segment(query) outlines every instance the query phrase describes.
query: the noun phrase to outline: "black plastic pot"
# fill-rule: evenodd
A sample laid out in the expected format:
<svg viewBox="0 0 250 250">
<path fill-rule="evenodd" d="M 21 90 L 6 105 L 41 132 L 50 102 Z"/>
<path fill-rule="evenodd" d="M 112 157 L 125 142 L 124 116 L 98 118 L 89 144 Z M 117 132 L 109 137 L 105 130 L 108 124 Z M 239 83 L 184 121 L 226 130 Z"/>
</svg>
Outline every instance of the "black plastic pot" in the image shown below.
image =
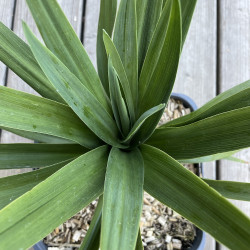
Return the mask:
<svg viewBox="0 0 250 250">
<path fill-rule="evenodd" d="M 189 108 L 193 111 L 197 109 L 197 106 L 193 100 L 189 97 L 183 94 L 176 93 L 172 93 L 171 96 L 171 98 L 178 100 L 179 100 L 183 103 L 184 107 Z M 203 250 L 205 246 L 205 232 L 201 230 L 198 228 L 196 228 L 196 237 L 190 250 Z M 48 249 L 47 245 L 44 244 L 43 241 L 41 241 L 34 245 L 34 250 L 46 250 Z M 196 167 L 198 170 L 198 172 L 202 174 L 203 177 L 203 168 L 202 164 L 197 164 Z"/>
<path fill-rule="evenodd" d="M 45 242 L 42 241 L 40 241 L 32 247 L 34 248 L 32 249 L 37 250 L 47 250 L 48 248 L 48 246 L 43 243 Z"/>
<path fill-rule="evenodd" d="M 185 108 L 189 108 L 192 110 L 190 111 L 195 111 L 197 108 L 197 106 L 193 100 L 189 97 L 183 94 L 176 93 L 172 93 L 170 97 L 176 100 L 180 100 L 183 104 Z M 203 250 L 205 246 L 205 241 L 206 235 L 205 237 L 205 232 L 201 230 L 198 228 L 196 228 L 196 237 L 190 250 Z M 203 165 L 201 164 L 195 164 L 199 174 L 201 173 L 202 176 L 204 176 L 203 173 Z"/>
</svg>

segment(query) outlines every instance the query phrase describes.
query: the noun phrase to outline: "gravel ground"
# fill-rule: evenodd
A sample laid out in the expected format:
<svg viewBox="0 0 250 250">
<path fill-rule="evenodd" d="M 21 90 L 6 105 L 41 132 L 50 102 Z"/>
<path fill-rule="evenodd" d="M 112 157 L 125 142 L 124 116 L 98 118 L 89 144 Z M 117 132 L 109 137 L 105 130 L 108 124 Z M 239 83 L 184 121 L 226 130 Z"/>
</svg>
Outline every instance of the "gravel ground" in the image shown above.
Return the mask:
<svg viewBox="0 0 250 250">
<path fill-rule="evenodd" d="M 142 215 L 140 225 L 142 240 L 145 250 L 161 249 L 162 250 L 189 249 L 196 235 L 195 226 L 187 220 L 169 208 L 159 202 L 147 193 L 144 193 L 144 202 Z M 97 203 L 97 199 L 78 213 L 69 220 L 57 228 L 43 240 L 44 242 L 50 246 L 48 250 L 73 250 L 78 249 L 85 236 L 90 224 Z M 159 123 L 159 126 L 169 121 L 190 113 L 190 109 L 186 109 L 181 102 L 171 99 L 164 111 L 164 113 Z M 191 164 L 184 166 L 196 173 L 195 167 Z"/>
</svg>

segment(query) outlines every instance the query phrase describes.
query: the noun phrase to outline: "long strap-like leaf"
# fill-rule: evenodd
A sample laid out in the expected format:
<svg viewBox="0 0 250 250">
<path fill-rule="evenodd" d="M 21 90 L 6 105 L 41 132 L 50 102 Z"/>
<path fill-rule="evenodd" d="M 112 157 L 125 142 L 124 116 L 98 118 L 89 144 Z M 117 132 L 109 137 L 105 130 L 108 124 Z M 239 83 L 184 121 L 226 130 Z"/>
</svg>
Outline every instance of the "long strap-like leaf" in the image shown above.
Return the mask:
<svg viewBox="0 0 250 250">
<path fill-rule="evenodd" d="M 205 183 L 198 177 L 186 169 L 180 164 L 172 158 L 163 152 L 153 147 L 143 145 L 141 149 L 144 160 L 145 172 L 145 180 L 144 189 L 161 202 L 165 204 L 192 222 L 198 227 L 212 235 L 217 240 L 231 249 L 240 249 L 245 250 L 249 249 L 250 239 L 250 219 L 242 213 L 242 212 Z"/>
<path fill-rule="evenodd" d="M 9 29 L 2 23 L 0 21 L 0 60 L 5 64 L 13 71 L 42 96 L 53 100 L 65 103 L 59 94 L 58 94 L 53 86 L 46 77 L 37 63 L 28 45 L 17 36 Z"/>
<path fill-rule="evenodd" d="M 125 101 L 124 100 L 122 96 L 122 95 L 118 78 L 117 74 L 114 68 L 113 67 L 111 58 L 109 58 L 108 67 L 109 74 L 110 94 L 111 102 L 113 111 L 116 121 L 117 125 L 119 126 L 120 130 L 123 135 L 127 135 L 129 131 L 130 127 L 130 121 L 128 112 Z"/>
<path fill-rule="evenodd" d="M 1 126 L 0 125 L 0 129 L 2 129 L 10 132 L 25 138 L 36 141 L 37 142 L 47 143 L 54 144 L 72 144 L 76 143 L 76 142 L 65 139 L 58 137 L 50 135 L 43 134 L 34 132 L 21 130 L 8 128 Z"/>
<path fill-rule="evenodd" d="M 215 154 L 202 157 L 186 159 L 179 160 L 180 162 L 187 163 L 200 163 L 214 161 L 218 160 L 227 159 L 227 158 L 232 156 L 234 154 L 240 150 L 235 150 L 237 151 L 232 151 L 220 153 L 217 153 Z"/>
<path fill-rule="evenodd" d="M 167 127 L 176 127 L 186 125 L 221 113 L 245 107 L 250 106 L 250 80 L 240 84 L 224 92 L 217 96 L 197 110 L 189 114 L 174 120 L 161 126 L 162 128 Z"/>
<path fill-rule="evenodd" d="M 162 103 L 165 103 L 169 97 L 171 93 L 175 79 L 180 55 L 181 43 L 181 16 L 179 0 L 173 0 L 167 31 L 164 35 L 164 31 L 158 30 L 163 24 L 165 20 L 166 24 L 168 20 L 167 9 L 167 4 L 166 4 L 157 26 L 157 30 L 153 37 L 145 60 L 140 78 L 139 85 L 140 94 L 139 97 L 139 104 L 140 110 L 138 114 L 140 115 L 149 109 Z M 160 112 L 149 118 L 144 124 L 137 135 L 135 140 L 143 142 L 152 134 L 161 116 L 162 112 Z M 158 35 L 160 41 L 164 36 L 164 43 L 162 47 L 156 46 L 160 50 L 158 55 L 150 57 L 154 52 L 156 48 L 152 46 L 157 45 L 157 41 Z"/>
<path fill-rule="evenodd" d="M 0 211 L 0 249 L 27 249 L 45 236 L 62 223 L 75 214 L 93 200 L 100 196 L 103 191 L 105 172 L 107 163 L 108 149 L 105 145 L 87 153 L 68 164 L 36 186 L 30 191 L 20 197 Z M 39 221 L 39 223 L 30 223 L 35 221 Z M 15 235 L 15 240 L 12 239 L 13 235 Z"/>
<path fill-rule="evenodd" d="M 121 0 L 116 20 L 115 24 L 113 40 L 116 47 L 118 51 L 126 72 L 130 86 L 134 106 L 136 107 L 137 103 L 138 93 L 138 62 L 137 39 L 137 32 L 136 9 L 136 0 Z"/>
<path fill-rule="evenodd" d="M 138 39 L 137 43 L 138 47 L 138 75 L 140 75 L 141 70 L 147 51 L 149 45 L 153 35 L 157 23 L 161 14 L 162 10 L 162 0 L 137 0 L 136 3 L 137 25 L 137 35 Z"/>
<path fill-rule="evenodd" d="M 101 0 L 100 3 L 100 10 L 98 26 L 97 41 L 97 51 L 96 49 L 97 57 L 97 63 L 98 73 L 102 83 L 107 93 L 109 93 L 109 89 L 108 70 L 108 63 L 107 56 L 103 40 L 103 29 L 107 32 L 109 36 L 112 36 L 112 33 L 115 19 L 116 15 L 117 4 L 117 0 Z"/>
<path fill-rule="evenodd" d="M 40 97 L 0 86 L 0 127 L 6 127 L 11 129 L 15 129 L 56 136 L 62 138 L 74 141 L 88 148 L 93 148 L 102 144 L 101 140 L 76 116 L 68 106 Z"/>
<path fill-rule="evenodd" d="M 141 115 L 141 116 L 135 123 L 131 129 L 129 133 L 125 139 L 121 142 L 125 143 L 129 142 L 133 137 L 138 130 L 143 126 L 144 122 L 156 113 L 162 110 L 165 106 L 165 104 L 161 104 L 157 106 L 150 109 Z"/>
<path fill-rule="evenodd" d="M 189 27 L 192 20 L 192 18 L 195 8 L 197 0 L 180 0 L 181 7 L 182 19 L 182 48 L 185 42 L 186 38 L 186 37 L 188 33 Z M 170 0 L 163 0 L 163 7 L 168 1 Z"/>
<path fill-rule="evenodd" d="M 151 41 L 148 48 L 143 66 L 141 72 L 139 80 L 139 102 L 141 102 L 143 97 L 146 92 L 151 78 L 155 70 L 159 64 L 159 60 L 166 37 L 167 31 L 169 28 L 169 24 L 172 5 L 172 0 L 167 0 L 167 1 L 161 15 L 156 27 Z"/>
<path fill-rule="evenodd" d="M 122 151 L 116 148 L 112 148 L 109 156 L 107 170 L 105 179 L 104 194 L 103 211 L 101 231 L 101 244 L 100 248 L 103 250 L 118 249 L 120 250 L 135 249 L 137 238 L 142 207 L 143 197 L 143 179 L 144 173 L 143 160 L 138 149 L 128 152 Z"/>
<path fill-rule="evenodd" d="M 42 181 L 43 181 L 62 167 L 69 163 L 72 160 L 69 160 L 56 164 L 52 166 L 46 167 L 42 169 L 37 170 L 26 173 L 9 176 L 4 178 L 0 178 L 0 210 L 7 205 L 12 202 L 17 198 L 30 190 Z"/>
<path fill-rule="evenodd" d="M 0 169 L 28 168 L 43 167 L 50 165 L 70 159 L 75 158 L 83 154 L 89 150 L 79 145 L 75 144 L 67 144 L 63 145 L 57 144 L 30 144 L 26 143 L 22 144 L 15 144 L 0 144 Z"/>
<path fill-rule="evenodd" d="M 142 242 L 141 233 L 139 228 L 139 230 L 137 238 L 136 246 L 135 250 L 144 250 L 144 248 Z"/>
<path fill-rule="evenodd" d="M 189 28 L 192 18 L 196 4 L 197 0 L 180 0 L 181 5 L 182 17 L 182 47 L 183 47 Z"/>
<path fill-rule="evenodd" d="M 65 16 L 56 0 L 46 0 L 40 1 L 26 0 L 36 23 L 46 45 L 59 59 L 80 81 L 98 100 L 109 113 L 111 113 L 111 109 L 109 101 L 100 80 L 96 71 L 82 44 L 78 38 L 74 30 Z"/>
<path fill-rule="evenodd" d="M 247 201 L 250 201 L 250 183 L 237 182 L 231 181 L 215 180 L 203 179 L 206 183 L 217 191 L 222 195 L 227 198 L 231 199 Z"/>
<path fill-rule="evenodd" d="M 99 249 L 100 241 L 101 222 L 102 213 L 103 201 L 103 196 L 100 196 L 98 202 L 98 204 L 95 210 L 94 215 L 91 220 L 91 223 L 83 242 L 79 250 L 97 250 Z"/>
<path fill-rule="evenodd" d="M 116 71 L 119 78 L 128 108 L 129 113 L 131 122 L 133 123 L 135 119 L 135 107 L 133 101 L 131 87 L 128 80 L 126 72 L 119 54 L 114 44 L 108 34 L 104 31 L 103 32 L 103 39 L 107 53 L 110 57 L 112 61 L 113 66 Z"/>
<path fill-rule="evenodd" d="M 147 143 L 164 151 L 176 159 L 180 160 L 196 158 L 202 157 L 225 152 L 239 150 L 250 146 L 250 107 L 238 109 L 204 119 L 186 126 L 157 129 L 147 142 Z"/>
<path fill-rule="evenodd" d="M 50 81 L 54 86 L 58 92 L 63 98 L 71 108 L 86 125 L 100 138 L 110 145 L 119 146 L 118 137 L 118 129 L 113 118 L 106 110 L 103 106 L 89 90 L 83 85 L 81 83 L 77 77 L 71 73 L 69 69 L 52 53 L 36 39 L 25 23 L 24 25 L 24 30 L 28 41 L 30 45 L 35 57 L 40 65 L 42 69 Z"/>
</svg>

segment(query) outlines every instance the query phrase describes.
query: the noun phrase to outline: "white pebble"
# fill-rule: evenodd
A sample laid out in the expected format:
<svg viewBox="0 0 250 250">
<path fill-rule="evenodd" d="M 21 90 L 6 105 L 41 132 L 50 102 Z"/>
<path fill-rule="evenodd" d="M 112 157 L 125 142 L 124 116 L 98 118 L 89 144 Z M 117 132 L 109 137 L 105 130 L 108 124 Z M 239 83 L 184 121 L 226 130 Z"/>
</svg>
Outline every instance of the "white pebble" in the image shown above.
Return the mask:
<svg viewBox="0 0 250 250">
<path fill-rule="evenodd" d="M 173 239 L 172 242 L 175 243 L 181 244 L 181 240 L 177 239 Z"/>
<path fill-rule="evenodd" d="M 145 240 L 145 243 L 147 243 L 155 240 L 155 238 L 156 237 L 152 236 L 148 238 L 145 238 L 144 242 Z"/>
<path fill-rule="evenodd" d="M 79 241 L 79 240 L 81 236 L 81 231 L 77 231 L 79 230 L 75 231 L 74 235 L 73 236 L 73 241 L 75 242 Z"/>
<path fill-rule="evenodd" d="M 166 243 L 170 243 L 172 239 L 172 236 L 171 236 L 167 234 L 165 240 Z"/>
<path fill-rule="evenodd" d="M 149 237 L 151 237 L 153 235 L 153 231 L 147 231 L 147 232 L 146 236 Z"/>
<path fill-rule="evenodd" d="M 182 244 L 180 243 L 173 243 L 173 248 L 176 249 L 182 249 Z"/>
<path fill-rule="evenodd" d="M 166 221 L 166 219 L 165 218 L 161 216 L 161 217 L 158 218 L 158 222 L 163 226 L 165 225 Z"/>
</svg>

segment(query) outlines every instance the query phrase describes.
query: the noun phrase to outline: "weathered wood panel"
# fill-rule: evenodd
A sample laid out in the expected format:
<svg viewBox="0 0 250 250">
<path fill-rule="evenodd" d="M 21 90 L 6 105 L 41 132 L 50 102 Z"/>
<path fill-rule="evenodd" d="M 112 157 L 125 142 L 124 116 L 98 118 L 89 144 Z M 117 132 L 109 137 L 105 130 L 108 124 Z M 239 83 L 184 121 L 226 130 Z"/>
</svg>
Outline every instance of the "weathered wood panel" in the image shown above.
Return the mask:
<svg viewBox="0 0 250 250">
<path fill-rule="evenodd" d="M 13 0 L 12 1 L 8 0 L 0 0 L 0 21 L 4 23 L 7 27 L 11 28 L 14 20 L 14 9 L 15 1 Z M 0 63 L 0 85 L 4 85 L 6 80 L 6 75 L 7 69 L 5 65 L 1 62 Z M 3 177 L 12 174 L 16 173 L 20 173 L 20 170 L 12 171 L 13 170 L 4 171 L 6 170 L 1 170 L 0 172 L 0 176 Z M 0 139 L 2 138 L 2 134 L 6 133 L 4 132 L 6 131 L 0 131 Z"/>
<path fill-rule="evenodd" d="M 216 48 L 217 36 L 216 32 L 217 28 L 217 20 L 216 11 L 217 7 L 216 0 L 210 0 L 208 1 L 198 1 L 188 35 L 183 49 L 176 81 L 174 88 L 174 92 L 182 93 L 191 97 L 199 107 L 201 106 L 216 96 Z M 204 174 L 206 178 L 216 179 L 216 168 L 214 162 L 204 163 Z M 215 249 L 215 240 L 210 236 L 206 234 L 206 243 L 205 250 L 211 250 Z"/>
<path fill-rule="evenodd" d="M 97 36 L 98 20 L 100 9 L 100 0 L 86 0 L 85 15 L 84 35 L 83 39 L 83 43 L 86 50 L 91 60 L 95 67 L 96 68 L 97 68 L 96 55 L 96 46 Z"/>
<path fill-rule="evenodd" d="M 41 39 L 41 38 L 37 29 L 34 21 L 29 10 L 25 0 L 18 0 L 17 2 L 14 21 L 13 30 L 18 36 L 25 40 L 23 31 L 22 26 L 22 19 L 26 22 L 34 33 Z M 82 28 L 83 0 L 75 0 L 73 1 L 63 0 L 58 1 L 65 13 L 78 35 L 80 36 Z M 34 90 L 31 88 L 16 75 L 11 71 L 9 71 L 7 82 L 7 86 L 18 90 L 30 93 L 36 94 Z M 27 143 L 32 141 L 23 138 L 15 135 L 6 131 L 2 131 L 1 143 Z M 2 177 L 7 175 L 19 173 L 19 171 L 10 170 L 8 171 L 1 171 L 1 175 Z M 4 1 L 7 3 L 8 1 Z"/>
<path fill-rule="evenodd" d="M 219 42 L 219 81 L 220 91 L 222 92 L 242 82 L 250 79 L 250 1 L 246 0 L 234 1 L 221 0 L 219 9 L 220 17 Z M 223 180 L 229 180 L 246 182 L 250 182 L 250 167 L 246 165 L 234 162 L 226 161 L 222 161 L 220 164 L 219 178 Z M 231 201 L 245 213 L 250 217 L 250 202 Z M 245 150 L 237 154 L 237 157 L 244 159 L 249 162 L 250 160 L 250 150 Z M 220 249 L 228 249 L 221 245 Z"/>
<path fill-rule="evenodd" d="M 13 0 L 0 0 L 0 21 L 4 23 L 7 27 L 11 28 L 13 19 L 14 11 L 14 5 L 15 1 Z M 4 85 L 5 84 L 6 72 L 6 67 L 1 61 L 0 64 L 0 85 Z"/>
<path fill-rule="evenodd" d="M 176 82 L 174 88 L 174 92 L 177 92 L 185 94 L 191 97 L 199 107 L 201 106 L 213 98 L 216 94 L 216 31 L 217 27 L 216 16 L 216 0 L 211 1 L 198 1 L 185 45 L 184 46 L 179 66 Z M 214 164 L 205 164 L 205 176 L 208 178 L 215 178 L 215 171 Z"/>
</svg>

